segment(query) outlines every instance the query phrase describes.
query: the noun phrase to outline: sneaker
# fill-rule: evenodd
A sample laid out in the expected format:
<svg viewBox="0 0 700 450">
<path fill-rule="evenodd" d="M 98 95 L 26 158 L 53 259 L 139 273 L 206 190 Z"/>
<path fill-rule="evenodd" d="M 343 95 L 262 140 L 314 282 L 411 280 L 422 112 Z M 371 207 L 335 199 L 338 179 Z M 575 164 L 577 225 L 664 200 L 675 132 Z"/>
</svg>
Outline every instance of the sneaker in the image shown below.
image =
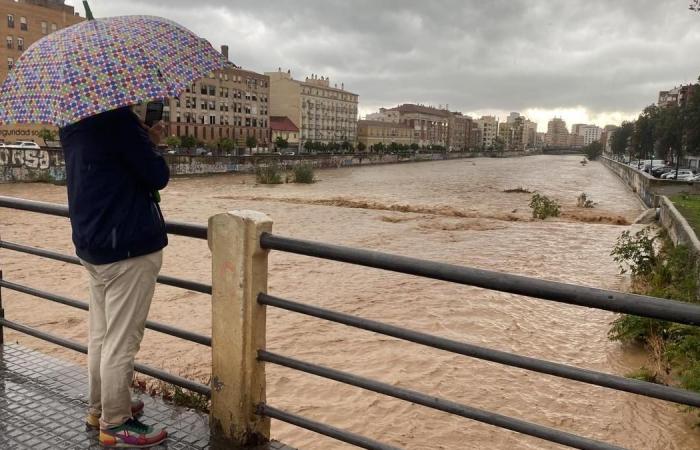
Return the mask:
<svg viewBox="0 0 700 450">
<path fill-rule="evenodd" d="M 118 447 L 141 448 L 157 445 L 164 441 L 167 437 L 167 433 L 165 429 L 154 429 L 154 427 L 145 425 L 136 419 L 132 418 L 120 426 L 106 429 L 101 429 L 99 435 L 99 444 L 105 447 Z"/>
<path fill-rule="evenodd" d="M 88 413 L 86 420 L 86 430 L 96 430 L 100 428 L 100 424 L 99 422 L 100 416 Z M 139 400 L 135 400 L 131 402 L 131 411 L 132 417 L 136 418 L 143 414 L 144 405 L 143 401 Z"/>
</svg>

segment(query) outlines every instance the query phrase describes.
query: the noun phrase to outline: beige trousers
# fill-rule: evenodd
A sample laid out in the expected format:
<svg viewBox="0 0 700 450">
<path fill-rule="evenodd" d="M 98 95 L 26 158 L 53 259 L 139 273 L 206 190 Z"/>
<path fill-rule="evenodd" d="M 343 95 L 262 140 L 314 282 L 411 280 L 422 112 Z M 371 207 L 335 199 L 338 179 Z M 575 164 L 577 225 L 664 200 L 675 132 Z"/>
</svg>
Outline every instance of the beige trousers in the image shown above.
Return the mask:
<svg viewBox="0 0 700 450">
<path fill-rule="evenodd" d="M 88 356 L 89 399 L 89 413 L 100 417 L 101 427 L 106 428 L 120 425 L 131 417 L 131 387 L 135 356 L 139 349 L 144 333 L 145 324 L 153 296 L 157 276 L 162 264 L 162 250 L 148 255 L 128 259 L 111 264 L 95 265 L 81 261 L 89 274 L 90 284 L 89 331 Z"/>
</svg>

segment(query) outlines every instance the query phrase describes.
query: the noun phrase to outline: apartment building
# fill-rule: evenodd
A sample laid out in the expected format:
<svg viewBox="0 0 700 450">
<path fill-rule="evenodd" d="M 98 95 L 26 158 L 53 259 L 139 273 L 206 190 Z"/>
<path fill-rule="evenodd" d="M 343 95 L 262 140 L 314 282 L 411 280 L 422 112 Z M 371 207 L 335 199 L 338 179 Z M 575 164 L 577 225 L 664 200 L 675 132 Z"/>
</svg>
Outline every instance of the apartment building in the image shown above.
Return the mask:
<svg viewBox="0 0 700 450">
<path fill-rule="evenodd" d="M 359 96 L 345 89 L 344 84 L 332 86 L 328 77 L 313 75 L 302 81 L 293 79 L 290 70 L 284 72 L 279 68 L 277 72 L 266 72 L 265 75 L 269 77 L 271 102 L 270 109 L 272 115 L 289 117 L 300 130 L 301 135 L 300 142 L 302 148 L 306 141 L 329 143 L 340 143 L 347 141 L 354 145 L 357 139 L 357 117 Z"/>
<path fill-rule="evenodd" d="M 674 105 L 681 107 L 685 106 L 692 95 L 695 89 L 697 89 L 698 84 L 690 84 L 674 87 L 673 89 L 666 91 L 660 91 L 657 103 L 659 107 L 666 107 Z"/>
<path fill-rule="evenodd" d="M 494 116 L 482 116 L 480 119 L 476 120 L 476 125 L 479 131 L 480 137 L 480 142 L 478 147 L 485 150 L 492 148 L 495 140 L 498 135 L 499 120 Z"/>
<path fill-rule="evenodd" d="M 471 132 L 473 125 L 473 121 L 470 116 L 465 116 L 460 112 L 451 112 L 448 118 L 448 138 L 447 147 L 448 151 L 465 151 L 472 147 L 471 142 Z"/>
<path fill-rule="evenodd" d="M 548 122 L 548 129 L 545 138 L 545 145 L 549 147 L 566 147 L 570 146 L 570 139 L 568 130 L 565 121 L 559 118 L 554 118 Z"/>
<path fill-rule="evenodd" d="M 15 64 L 23 52 L 36 41 L 57 30 L 71 26 L 84 20 L 75 11 L 72 6 L 65 5 L 63 0 L 0 0 L 0 36 L 4 35 L 5 44 L 0 47 L 0 83 L 4 81 L 9 71 Z M 40 130 L 47 125 L 17 124 L 18 125 L 0 125 L 0 139 L 8 142 L 18 140 L 32 140 L 42 145 L 45 143 L 37 136 Z"/>
<path fill-rule="evenodd" d="M 271 142 L 269 105 L 270 101 L 269 76 L 243 69 L 230 62 L 226 67 L 192 83 L 179 98 L 168 99 L 163 117 L 168 135 L 181 137 L 189 136 L 213 146 L 219 141 L 225 138 L 233 140 L 237 148 L 246 148 L 250 137 L 255 137 L 256 147 L 269 147 Z M 222 54 L 228 59 L 228 46 L 222 46 Z"/>
<path fill-rule="evenodd" d="M 523 116 L 512 117 L 512 112 L 507 121 L 499 124 L 498 135 L 502 140 L 505 146 L 505 151 L 524 151 L 527 143 L 527 136 L 525 124 L 526 120 Z"/>
</svg>

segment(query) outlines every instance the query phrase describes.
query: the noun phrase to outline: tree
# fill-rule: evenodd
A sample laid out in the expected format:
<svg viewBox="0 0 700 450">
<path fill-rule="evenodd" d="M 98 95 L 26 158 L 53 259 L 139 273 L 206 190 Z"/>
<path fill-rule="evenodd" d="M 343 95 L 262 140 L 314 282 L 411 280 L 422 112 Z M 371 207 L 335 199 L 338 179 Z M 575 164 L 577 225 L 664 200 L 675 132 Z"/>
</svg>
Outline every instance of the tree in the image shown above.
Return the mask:
<svg viewBox="0 0 700 450">
<path fill-rule="evenodd" d="M 344 150 L 342 151 L 348 152 L 352 150 L 352 144 L 348 141 L 346 140 L 342 142 L 341 147 Z"/>
<path fill-rule="evenodd" d="M 229 138 L 221 138 L 217 144 L 218 150 L 226 154 L 228 154 L 234 151 L 235 147 L 235 143 Z"/>
<path fill-rule="evenodd" d="M 592 161 L 598 158 L 603 152 L 603 147 L 600 141 L 596 141 L 584 147 L 583 151 L 587 158 Z"/>
<path fill-rule="evenodd" d="M 398 153 L 400 149 L 399 145 L 395 142 L 391 142 L 388 147 L 388 150 L 390 154 L 396 154 Z"/>
<path fill-rule="evenodd" d="M 277 136 L 275 143 L 276 148 L 280 149 L 284 149 L 288 148 L 288 141 L 280 136 Z"/>
<path fill-rule="evenodd" d="M 686 106 L 685 117 L 685 124 L 686 150 L 688 154 L 696 155 L 700 155 L 700 85 L 695 85 Z"/>
<path fill-rule="evenodd" d="M 659 114 L 659 108 L 655 105 L 650 105 L 645 108 L 636 121 L 632 138 L 632 142 L 636 155 L 641 159 L 653 159 L 654 149 L 655 142 L 657 138 L 657 129 Z"/>
<path fill-rule="evenodd" d="M 501 136 L 497 136 L 493 141 L 493 145 L 492 146 L 494 151 L 499 152 L 500 152 L 504 151 L 505 147 L 505 141 Z"/>
<path fill-rule="evenodd" d="M 678 169 L 683 152 L 684 118 L 684 113 L 681 108 L 676 105 L 671 105 L 660 110 L 658 125 L 659 129 L 659 134 L 660 146 L 666 153 L 668 159 L 675 159 L 677 168 Z"/>
<path fill-rule="evenodd" d="M 416 143 L 412 143 L 410 146 L 411 149 L 415 152 L 419 150 L 419 145 Z"/>
<path fill-rule="evenodd" d="M 620 127 L 615 130 L 612 136 L 611 147 L 613 154 L 617 155 L 622 156 L 626 153 L 628 144 L 628 140 L 632 135 L 634 131 L 634 123 L 626 121 L 625 120 Z"/>
<path fill-rule="evenodd" d="M 257 138 L 254 136 L 248 136 L 246 139 L 245 143 L 247 148 L 252 152 L 252 149 L 257 146 Z"/>
<path fill-rule="evenodd" d="M 303 147 L 307 152 L 311 152 L 312 151 L 314 146 L 312 141 L 307 141 L 309 140 L 305 141 Z"/>
<path fill-rule="evenodd" d="M 185 148 L 190 149 L 194 148 L 197 144 L 197 140 L 192 136 L 186 135 L 188 136 L 185 136 L 181 137 L 181 145 Z"/>
<path fill-rule="evenodd" d="M 366 150 L 366 146 L 363 142 L 359 142 L 357 146 L 358 151 L 360 152 L 364 152 Z"/>
<path fill-rule="evenodd" d="M 39 131 L 38 136 L 44 140 L 45 145 L 49 145 L 47 141 L 56 141 L 56 134 L 54 130 L 52 130 L 45 128 L 43 128 Z"/>
<path fill-rule="evenodd" d="M 385 147 L 383 143 L 381 142 L 377 143 L 372 146 L 373 151 L 378 153 L 382 153 L 385 151 Z"/>
<path fill-rule="evenodd" d="M 180 138 L 177 136 L 170 136 L 166 139 L 166 143 L 168 147 L 173 148 L 177 148 L 182 146 L 182 142 Z"/>
</svg>

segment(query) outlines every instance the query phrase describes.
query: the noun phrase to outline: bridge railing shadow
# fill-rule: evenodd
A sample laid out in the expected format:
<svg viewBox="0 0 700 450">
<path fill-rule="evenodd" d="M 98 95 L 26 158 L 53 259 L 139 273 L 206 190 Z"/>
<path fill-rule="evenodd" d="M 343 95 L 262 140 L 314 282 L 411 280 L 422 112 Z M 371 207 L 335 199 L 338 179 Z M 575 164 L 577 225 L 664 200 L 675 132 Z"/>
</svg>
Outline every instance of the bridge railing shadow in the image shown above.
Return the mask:
<svg viewBox="0 0 700 450">
<path fill-rule="evenodd" d="M 571 447 L 585 449 L 616 449 L 620 447 L 538 424 L 484 410 L 275 353 L 266 350 L 266 308 L 272 307 L 373 332 L 454 353 L 540 373 L 689 406 L 700 407 L 699 393 L 492 349 L 334 311 L 267 294 L 268 258 L 269 251 L 279 251 L 482 288 L 557 302 L 696 326 L 700 325 L 700 306 L 670 300 L 562 283 L 379 252 L 279 236 L 272 233 L 272 221 L 262 213 L 251 211 L 233 211 L 211 217 L 207 226 L 168 222 L 168 233 L 207 240 L 212 254 L 212 286 L 162 275 L 158 282 L 212 295 L 212 337 L 204 336 L 155 322 L 147 322 L 148 328 L 212 348 L 212 382 L 208 386 L 139 364 L 135 370 L 211 397 L 210 426 L 216 439 L 240 446 L 257 444 L 270 439 L 270 418 L 282 421 L 364 448 L 389 449 L 396 447 L 279 409 L 266 402 L 265 364 L 275 364 L 421 405 L 430 408 Z M 66 217 L 66 206 L 0 196 L 0 206 Z M 3 317 L 0 310 L 0 325 L 85 353 L 86 346 L 15 322 Z M 86 311 L 88 304 L 0 279 L 0 286 Z M 0 247 L 78 265 L 77 258 L 0 239 Z"/>
</svg>

